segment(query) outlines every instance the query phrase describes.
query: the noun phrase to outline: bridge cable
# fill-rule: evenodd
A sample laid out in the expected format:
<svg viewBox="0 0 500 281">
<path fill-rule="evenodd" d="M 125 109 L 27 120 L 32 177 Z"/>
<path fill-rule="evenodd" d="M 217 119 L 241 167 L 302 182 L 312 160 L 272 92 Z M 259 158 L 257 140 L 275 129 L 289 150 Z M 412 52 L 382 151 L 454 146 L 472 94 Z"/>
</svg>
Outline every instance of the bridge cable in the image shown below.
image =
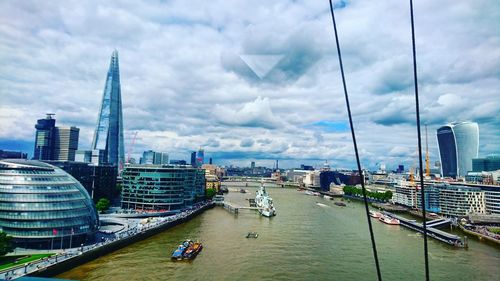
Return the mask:
<svg viewBox="0 0 500 281">
<path fill-rule="evenodd" d="M 348 114 L 353 142 L 359 175 L 361 180 L 362 192 L 363 196 L 366 215 L 368 223 L 372 247 L 376 268 L 378 280 L 382 281 L 375 239 L 374 237 L 373 230 L 369 213 L 368 203 L 364 181 L 364 175 L 362 172 L 358 150 L 352 118 L 351 112 L 344 72 L 338 35 L 334 13 L 333 9 L 332 0 L 329 0 L 330 8 L 336 43 L 341 74 L 342 78 L 344 93 Z"/>
<path fill-rule="evenodd" d="M 426 215 L 424 185 L 423 171 L 422 150 L 422 146 L 421 133 L 419 104 L 418 89 L 417 66 L 416 58 L 415 35 L 414 21 L 413 2 L 414 1 L 410 0 L 411 29 L 412 35 L 413 66 L 414 78 L 415 103 L 416 109 L 416 115 L 417 131 L 418 141 L 419 163 L 419 170 L 421 193 L 420 191 L 423 220 L 424 251 L 425 271 L 425 280 L 430 281 L 429 272 L 428 249 L 427 236 L 427 230 Z"/>
</svg>

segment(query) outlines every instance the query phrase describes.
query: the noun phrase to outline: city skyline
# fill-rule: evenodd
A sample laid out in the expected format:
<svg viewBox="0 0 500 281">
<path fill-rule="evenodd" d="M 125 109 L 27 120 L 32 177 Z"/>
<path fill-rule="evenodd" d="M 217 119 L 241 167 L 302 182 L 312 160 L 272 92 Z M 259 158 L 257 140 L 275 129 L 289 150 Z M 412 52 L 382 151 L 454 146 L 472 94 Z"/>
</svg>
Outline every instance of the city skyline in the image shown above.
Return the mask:
<svg viewBox="0 0 500 281">
<path fill-rule="evenodd" d="M 102 3 L 51 3 L 35 8 L 2 1 L 1 58 L 0 149 L 17 149 L 33 153 L 34 137 L 33 122 L 47 112 L 56 112 L 59 125 L 80 127 L 80 149 L 90 147 L 102 93 L 103 78 L 110 52 L 115 49 L 120 52 L 125 148 L 130 144 L 133 132 L 139 132 L 132 156 L 138 159 L 142 151 L 151 150 L 168 152 L 172 159 L 189 159 L 189 153 L 201 146 L 216 163 L 247 166 L 253 161 L 271 166 L 276 158 L 284 168 L 306 164 L 319 164 L 327 159 L 333 167 L 354 168 L 353 153 L 327 9 L 318 3 L 223 3 L 201 4 L 200 13 L 188 14 L 188 3 L 150 3 L 146 5 Z M 337 1 L 341 45 L 346 51 L 345 63 L 348 83 L 353 99 L 353 115 L 364 167 L 372 168 L 382 161 L 392 170 L 400 163 L 409 168 L 416 160 L 416 133 L 411 78 L 411 52 L 407 3 L 392 1 L 381 3 Z M 416 4 L 418 70 L 420 79 L 422 120 L 431 132 L 451 121 L 476 121 L 480 127 L 479 157 L 498 153 L 499 103 L 495 98 L 499 87 L 499 37 L 491 27 L 495 25 L 495 13 L 489 13 L 494 1 L 452 2 L 456 10 L 439 9 L 443 3 L 423 1 Z M 435 133 L 429 133 L 431 163 L 439 159 Z M 16 19 L 13 15 L 22 15 L 27 21 Z M 351 20 L 363 17 L 363 22 Z"/>
</svg>

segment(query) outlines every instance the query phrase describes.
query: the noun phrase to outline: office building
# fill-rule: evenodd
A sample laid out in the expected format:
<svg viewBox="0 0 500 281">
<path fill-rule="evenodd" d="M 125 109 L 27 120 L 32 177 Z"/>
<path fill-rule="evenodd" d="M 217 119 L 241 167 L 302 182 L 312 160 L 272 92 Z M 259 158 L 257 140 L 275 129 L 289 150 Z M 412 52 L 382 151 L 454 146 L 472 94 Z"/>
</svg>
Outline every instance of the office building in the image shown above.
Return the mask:
<svg viewBox="0 0 500 281">
<path fill-rule="evenodd" d="M 196 164 L 197 167 L 201 167 L 204 163 L 204 150 L 201 148 L 200 148 L 197 153 Z"/>
<path fill-rule="evenodd" d="M 16 244 L 24 248 L 51 248 L 51 241 L 66 248 L 79 245 L 92 237 L 98 228 L 98 216 L 94 204 L 89 195 L 82 185 L 70 175 L 59 168 L 39 161 L 19 159 L 0 160 L 0 229 L 13 237 Z"/>
<path fill-rule="evenodd" d="M 133 209 L 139 211 L 148 211 L 157 212 L 178 211 L 191 206 L 197 201 L 204 199 L 205 181 L 205 171 L 203 170 L 187 166 L 183 167 L 168 165 L 129 165 L 124 168 L 122 175 L 123 181 L 121 206 L 125 209 Z"/>
<path fill-rule="evenodd" d="M 256 162 L 252 161 L 250 167 L 252 169 L 256 168 L 255 167 L 255 163 Z"/>
<path fill-rule="evenodd" d="M 104 89 L 101 106 L 99 112 L 96 128 L 94 134 L 92 145 L 92 150 L 100 150 L 104 151 L 104 162 L 118 166 L 121 171 L 124 163 L 124 149 L 123 126 L 122 107 L 120 83 L 118 52 L 115 50 L 112 55 Z"/>
<path fill-rule="evenodd" d="M 479 187 L 458 186 L 446 185 L 439 187 L 440 209 L 443 215 L 458 217 L 465 216 L 472 213 L 483 214 L 485 213 L 485 194 Z"/>
<path fill-rule="evenodd" d="M 478 158 L 472 159 L 472 171 L 474 172 L 493 171 L 500 170 L 500 156 L 489 156 L 485 158 Z"/>
<path fill-rule="evenodd" d="M 79 128 L 73 127 L 55 127 L 53 131 L 53 158 L 49 160 L 70 161 L 74 161 L 76 152 L 78 148 L 79 132 Z"/>
<path fill-rule="evenodd" d="M 158 152 L 152 151 L 154 150 L 143 151 L 143 155 L 141 159 L 140 164 L 157 165 L 161 165 L 168 164 L 168 159 L 169 157 L 167 153 Z"/>
<path fill-rule="evenodd" d="M 38 119 L 36 126 L 35 124 L 36 132 L 35 146 L 33 159 L 38 160 L 51 160 L 70 161 L 74 161 L 76 152 L 78 148 L 79 128 L 75 127 L 55 127 L 56 119 L 52 118 L 54 114 L 47 114 L 46 119 Z"/>
<path fill-rule="evenodd" d="M 106 198 L 110 200 L 118 199 L 119 195 L 119 191 L 117 188 L 117 167 L 109 164 L 100 165 L 96 165 L 92 163 L 88 163 L 72 161 L 43 161 L 63 170 L 75 178 L 80 183 L 95 202 L 102 198 Z"/>
<path fill-rule="evenodd" d="M 479 139 L 479 131 L 478 124 L 473 122 L 463 122 L 461 123 L 453 123 L 442 127 L 437 130 L 437 137 L 441 163 L 441 174 L 445 177 L 450 177 L 454 178 L 466 175 L 468 171 L 472 171 L 472 159 L 478 157 Z"/>
<path fill-rule="evenodd" d="M 35 145 L 33 159 L 38 160 L 52 160 L 53 158 L 54 138 L 53 133 L 54 135 L 55 122 L 57 121 L 53 118 L 53 114 L 48 113 L 45 119 L 39 119 L 35 127 L 36 131 L 35 140 Z"/>
<path fill-rule="evenodd" d="M 14 151 L 4 150 L 0 150 L 0 159 L 27 159 L 27 153 L 24 153 L 20 151 Z"/>
<path fill-rule="evenodd" d="M 191 152 L 191 157 L 190 161 L 191 159 L 190 163 L 192 167 L 196 167 L 196 151 L 192 151 L 194 152 Z"/>
</svg>

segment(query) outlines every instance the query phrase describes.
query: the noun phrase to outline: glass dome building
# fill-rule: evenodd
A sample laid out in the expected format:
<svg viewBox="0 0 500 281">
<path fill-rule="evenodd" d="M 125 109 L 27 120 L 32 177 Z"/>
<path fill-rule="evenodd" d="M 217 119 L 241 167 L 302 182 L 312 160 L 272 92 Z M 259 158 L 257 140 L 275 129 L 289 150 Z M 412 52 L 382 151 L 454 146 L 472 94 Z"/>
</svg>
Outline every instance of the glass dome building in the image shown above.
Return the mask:
<svg viewBox="0 0 500 281">
<path fill-rule="evenodd" d="M 16 245 L 27 248 L 67 248 L 71 244 L 74 248 L 93 236 L 98 228 L 99 222 L 95 205 L 85 189 L 78 181 L 61 169 L 43 162 L 19 159 L 5 159 L 0 161 L 0 230 L 14 237 Z"/>
</svg>

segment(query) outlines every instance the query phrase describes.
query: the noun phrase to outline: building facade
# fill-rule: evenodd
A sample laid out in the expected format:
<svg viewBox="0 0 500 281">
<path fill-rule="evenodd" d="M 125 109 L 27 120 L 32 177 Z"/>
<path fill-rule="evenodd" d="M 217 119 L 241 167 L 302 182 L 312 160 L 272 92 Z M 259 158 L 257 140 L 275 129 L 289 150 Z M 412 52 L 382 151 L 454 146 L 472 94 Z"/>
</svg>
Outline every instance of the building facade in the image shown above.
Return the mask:
<svg viewBox="0 0 500 281">
<path fill-rule="evenodd" d="M 197 167 L 201 167 L 204 163 L 204 150 L 201 148 L 200 148 L 197 153 L 196 164 Z"/>
<path fill-rule="evenodd" d="M 20 151 L 14 151 L 4 150 L 0 150 L 0 159 L 27 159 L 27 153 L 24 153 Z"/>
<path fill-rule="evenodd" d="M 159 165 L 165 165 L 169 163 L 169 157 L 167 153 L 161 152 L 156 152 L 152 150 L 148 150 L 143 152 L 143 155 L 141 159 L 140 164 Z"/>
<path fill-rule="evenodd" d="M 32 248 L 51 248 L 51 244 L 55 239 L 57 244 L 66 247 L 79 245 L 88 239 L 92 239 L 93 235 L 97 230 L 99 225 L 97 211 L 89 195 L 80 183 L 67 173 L 60 169 L 49 164 L 37 161 L 17 159 L 0 160 L 0 230 L 14 237 L 15 242 L 21 247 Z"/>
<path fill-rule="evenodd" d="M 471 122 L 462 122 L 460 123 L 453 123 L 442 127 L 437 130 L 437 137 L 441 163 L 441 174 L 445 177 L 452 177 L 454 178 L 466 175 L 468 171 L 472 171 L 472 159 L 478 157 L 479 141 L 479 128 L 477 123 Z"/>
<path fill-rule="evenodd" d="M 121 204 L 122 208 L 140 211 L 162 212 L 169 211 L 178 211 L 191 206 L 197 201 L 204 198 L 205 190 L 205 170 L 195 168 L 188 166 L 158 165 L 127 165 L 124 169 L 122 175 L 123 180 L 122 193 L 122 200 Z"/>
<path fill-rule="evenodd" d="M 35 136 L 35 146 L 34 150 L 33 159 L 38 160 L 53 160 L 53 137 L 55 125 L 56 120 L 53 117 L 54 114 L 47 114 L 46 119 L 39 119 L 35 127 L 36 131 Z"/>
<path fill-rule="evenodd" d="M 500 170 L 500 156 L 489 156 L 485 158 L 476 158 L 472 160 L 472 171 L 474 172 L 493 171 Z"/>
<path fill-rule="evenodd" d="M 125 162 L 123 130 L 122 104 L 119 68 L 118 52 L 115 50 L 112 55 L 104 89 L 102 101 L 99 112 L 96 128 L 94 134 L 92 145 L 92 150 L 100 150 L 104 151 L 105 158 L 103 162 L 115 165 L 122 169 Z"/>
<path fill-rule="evenodd" d="M 75 161 L 75 155 L 78 148 L 79 132 L 79 128 L 75 127 L 55 127 L 53 133 L 54 131 L 53 146 L 53 158 L 50 160 L 69 161 Z"/>
<path fill-rule="evenodd" d="M 102 198 L 106 198 L 111 201 L 117 199 L 120 195 L 117 186 L 117 167 L 113 165 L 96 165 L 89 163 L 70 161 L 43 161 L 63 170 L 80 182 L 92 199 L 96 202 Z"/>
<path fill-rule="evenodd" d="M 441 187 L 439 192 L 441 213 L 445 215 L 457 217 L 465 216 L 472 213 L 483 214 L 485 213 L 485 194 L 480 188 L 463 186 L 455 186 L 447 185 Z"/>
</svg>

